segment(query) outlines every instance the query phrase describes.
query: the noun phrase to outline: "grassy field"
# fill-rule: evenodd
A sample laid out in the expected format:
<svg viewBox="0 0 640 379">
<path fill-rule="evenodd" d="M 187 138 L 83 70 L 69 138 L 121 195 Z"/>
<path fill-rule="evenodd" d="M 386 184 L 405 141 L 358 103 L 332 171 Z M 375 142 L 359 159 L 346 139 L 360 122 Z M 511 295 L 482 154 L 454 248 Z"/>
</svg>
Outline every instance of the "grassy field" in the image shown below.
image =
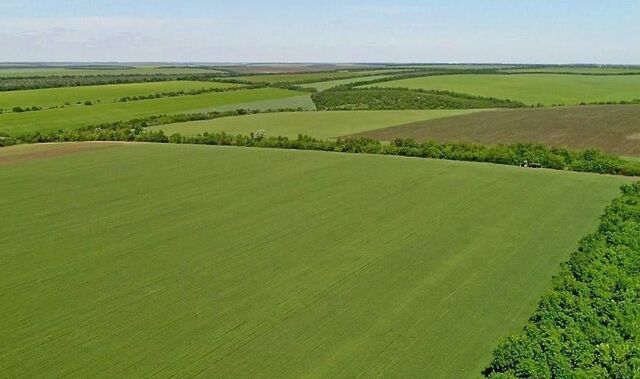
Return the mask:
<svg viewBox="0 0 640 379">
<path fill-rule="evenodd" d="M 19 77 L 42 76 L 78 76 L 101 75 L 127 75 L 136 74 L 140 75 L 163 74 L 199 74 L 208 73 L 212 74 L 219 73 L 224 73 L 224 71 L 203 68 L 189 67 L 153 67 L 146 66 L 142 67 L 132 67 L 96 69 L 86 68 L 28 68 L 0 68 L 0 77 Z"/>
<path fill-rule="evenodd" d="M 216 106 L 215 110 L 220 111 L 227 111 L 241 109 L 255 109 L 259 110 L 300 108 L 306 111 L 311 111 L 316 109 L 315 105 L 311 98 L 311 95 L 307 93 L 303 95 L 298 94 L 296 96 L 286 97 L 281 97 L 273 99 L 246 102 L 244 103 L 234 103 Z"/>
<path fill-rule="evenodd" d="M 444 142 L 469 142 L 486 144 L 532 142 L 553 146 L 577 149 L 596 148 L 603 151 L 618 155 L 640 156 L 640 105 L 589 106 L 499 110 L 443 118 L 365 132 L 359 135 L 385 140 L 392 140 L 396 138 L 410 138 L 418 141 L 433 140 Z"/>
<path fill-rule="evenodd" d="M 374 377 L 378 376 L 460 378 L 475 377 L 489 361 L 491 351 L 500 338 L 522 327 L 559 264 L 566 259 L 582 236 L 593 229 L 605 205 L 617 194 L 622 178 L 483 164 L 364 155 L 179 145 L 93 144 L 22 146 L 0 150 L 0 247 L 0 297 L 5 306 L 0 307 L 0 371 L 9 377 L 129 377 L 168 376 L 183 377 Z"/>
<path fill-rule="evenodd" d="M 72 105 L 87 100 L 105 102 L 113 102 L 123 97 L 141 96 L 164 92 L 183 91 L 216 88 L 229 88 L 241 86 L 237 84 L 211 82 L 206 81 L 168 81 L 164 82 L 156 82 L 121 84 L 52 88 L 42 89 L 0 92 L 0 109 L 9 110 L 16 106 L 25 107 L 38 106 L 43 107 L 62 106 L 67 102 Z"/>
<path fill-rule="evenodd" d="M 402 71 L 403 70 L 391 69 L 385 69 L 383 70 L 344 71 L 313 72 L 307 73 L 280 74 L 256 75 L 237 77 L 236 79 L 253 82 L 284 83 L 291 82 L 293 83 L 314 80 L 321 81 L 326 78 L 338 79 L 341 78 L 351 78 L 372 75 L 383 75 Z"/>
<path fill-rule="evenodd" d="M 144 117 L 161 114 L 186 113 L 244 108 L 242 109 L 282 108 L 286 105 L 297 106 L 310 96 L 300 92 L 271 88 L 233 91 L 227 92 L 144 100 L 122 103 L 111 103 L 88 106 L 63 108 L 21 113 L 10 113 L 0 114 L 0 131 L 13 135 L 22 133 L 54 131 L 60 129 L 68 129 L 108 122 Z M 287 99 L 293 101 L 288 104 Z"/>
<path fill-rule="evenodd" d="M 334 138 L 339 136 L 413 122 L 474 112 L 476 110 L 418 110 L 416 111 L 355 111 L 309 112 L 259 114 L 202 121 L 188 122 L 157 126 L 152 129 L 162 129 L 167 134 L 178 133 L 189 135 L 207 132 L 224 132 L 232 134 L 249 134 L 260 129 L 266 130 L 268 136 L 286 136 L 294 139 L 300 134 L 312 136 L 318 138 Z"/>
<path fill-rule="evenodd" d="M 376 75 L 374 76 L 370 76 L 353 78 L 334 80 L 317 82 L 305 84 L 300 85 L 303 87 L 310 88 L 314 88 L 319 91 L 322 91 L 341 85 L 349 84 L 387 78 L 392 75 Z"/>
<path fill-rule="evenodd" d="M 592 102 L 615 101 L 640 99 L 640 76 L 600 76 L 549 74 L 521 74 L 516 75 L 452 75 L 420 77 L 374 84 L 380 87 L 399 87 L 417 89 L 446 90 L 468 94 L 520 101 L 532 105 L 540 103 L 546 105 L 560 104 L 573 105 L 583 102 Z"/>
</svg>

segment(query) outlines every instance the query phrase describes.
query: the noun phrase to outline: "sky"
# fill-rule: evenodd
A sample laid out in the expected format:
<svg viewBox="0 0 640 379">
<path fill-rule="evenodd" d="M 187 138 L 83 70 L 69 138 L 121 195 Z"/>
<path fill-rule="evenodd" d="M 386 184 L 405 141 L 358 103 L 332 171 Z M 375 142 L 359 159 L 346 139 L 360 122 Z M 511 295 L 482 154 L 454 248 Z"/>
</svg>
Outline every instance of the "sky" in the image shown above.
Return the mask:
<svg viewBox="0 0 640 379">
<path fill-rule="evenodd" d="M 0 62 L 35 61 L 90 62 L 382 62 L 571 63 L 640 64 L 640 0 L 415 0 L 375 1 L 367 0 L 259 0 L 0 0 Z"/>
</svg>

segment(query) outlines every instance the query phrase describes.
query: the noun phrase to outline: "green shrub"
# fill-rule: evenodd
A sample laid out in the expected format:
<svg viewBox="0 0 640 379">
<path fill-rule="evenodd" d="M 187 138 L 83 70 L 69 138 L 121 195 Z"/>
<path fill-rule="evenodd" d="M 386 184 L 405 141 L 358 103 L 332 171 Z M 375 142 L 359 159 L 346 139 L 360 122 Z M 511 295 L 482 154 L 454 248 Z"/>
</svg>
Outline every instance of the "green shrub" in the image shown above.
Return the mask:
<svg viewBox="0 0 640 379">
<path fill-rule="evenodd" d="M 333 89 L 313 94 L 312 98 L 318 110 L 394 110 L 417 109 L 469 109 L 492 108 L 509 108 L 524 107 L 524 104 L 508 100 L 481 97 L 455 93 L 446 91 L 434 91 L 412 90 L 404 88 L 376 88 L 354 89 L 343 87 L 337 87 Z"/>
</svg>

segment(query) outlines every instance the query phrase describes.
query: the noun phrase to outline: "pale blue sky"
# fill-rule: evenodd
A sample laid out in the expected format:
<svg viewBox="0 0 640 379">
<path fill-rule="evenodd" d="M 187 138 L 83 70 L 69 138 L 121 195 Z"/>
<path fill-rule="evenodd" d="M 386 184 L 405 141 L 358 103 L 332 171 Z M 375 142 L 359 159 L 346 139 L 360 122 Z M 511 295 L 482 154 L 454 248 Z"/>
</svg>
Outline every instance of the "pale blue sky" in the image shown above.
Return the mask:
<svg viewBox="0 0 640 379">
<path fill-rule="evenodd" d="M 269 1 L 225 0 L 0 0 L 0 61 L 188 61 L 231 62 L 265 61 L 366 62 L 481 62 L 526 63 L 603 63 L 640 64 L 640 0 L 452 0 L 392 1 L 348 0 L 343 1 L 273 0 Z"/>
</svg>

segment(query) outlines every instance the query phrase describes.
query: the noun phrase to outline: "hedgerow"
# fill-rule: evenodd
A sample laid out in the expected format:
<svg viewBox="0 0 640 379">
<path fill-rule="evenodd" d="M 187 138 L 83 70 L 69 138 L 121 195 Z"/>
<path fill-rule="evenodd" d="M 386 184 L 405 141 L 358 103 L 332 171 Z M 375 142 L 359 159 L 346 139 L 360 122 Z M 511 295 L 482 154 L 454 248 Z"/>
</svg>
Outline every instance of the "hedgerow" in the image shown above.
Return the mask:
<svg viewBox="0 0 640 379">
<path fill-rule="evenodd" d="M 622 189 L 622 195 L 609 206 L 601 219 L 598 230 L 581 241 L 578 249 L 562 267 L 560 272 L 553 282 L 553 288 L 542 298 L 537 309 L 522 333 L 508 337 L 494 352 L 493 361 L 483 374 L 491 378 L 640 378 L 640 183 L 626 185 Z"/>
</svg>

